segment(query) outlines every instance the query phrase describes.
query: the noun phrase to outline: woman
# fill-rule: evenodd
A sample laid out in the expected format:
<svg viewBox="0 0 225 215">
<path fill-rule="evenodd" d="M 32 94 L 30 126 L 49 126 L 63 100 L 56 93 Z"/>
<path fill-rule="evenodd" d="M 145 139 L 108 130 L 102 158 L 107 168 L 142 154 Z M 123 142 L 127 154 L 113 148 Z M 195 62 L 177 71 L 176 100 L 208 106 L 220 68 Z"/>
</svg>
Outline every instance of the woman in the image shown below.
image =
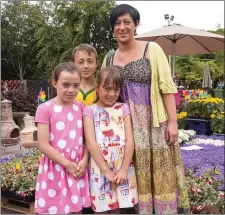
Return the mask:
<svg viewBox="0 0 225 215">
<path fill-rule="evenodd" d="M 189 205 L 183 167 L 178 143 L 176 142 L 178 134 L 175 100 L 173 93 L 177 92 L 171 76 L 170 70 L 167 59 L 161 48 L 155 42 L 150 42 L 136 41 L 134 37 L 140 21 L 140 14 L 136 9 L 126 4 L 122 4 L 115 7 L 112 11 L 110 17 L 110 23 L 115 36 L 118 41 L 118 49 L 115 51 L 110 51 L 105 58 L 102 67 L 112 65 L 123 66 L 123 86 L 120 97 L 125 102 L 129 105 L 133 123 L 135 146 L 135 153 L 134 157 L 139 195 L 139 202 L 138 213 L 143 214 L 155 213 L 164 214 L 189 213 Z"/>
</svg>

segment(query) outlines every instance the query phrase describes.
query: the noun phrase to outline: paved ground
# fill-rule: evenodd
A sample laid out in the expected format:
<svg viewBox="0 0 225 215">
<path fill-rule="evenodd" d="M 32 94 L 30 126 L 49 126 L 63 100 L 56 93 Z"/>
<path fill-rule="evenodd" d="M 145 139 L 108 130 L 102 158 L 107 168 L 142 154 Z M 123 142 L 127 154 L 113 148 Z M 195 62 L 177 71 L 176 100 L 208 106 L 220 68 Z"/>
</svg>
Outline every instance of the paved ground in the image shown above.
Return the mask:
<svg viewBox="0 0 225 215">
<path fill-rule="evenodd" d="M 14 154 L 29 152 L 29 149 L 25 148 L 22 146 L 21 147 L 21 151 L 20 148 L 19 143 L 18 145 L 10 146 L 6 147 L 6 148 L 4 151 L 2 147 L 0 149 L 1 158 L 3 158 L 7 156 L 16 155 Z M 32 150 L 31 148 L 30 150 Z"/>
</svg>

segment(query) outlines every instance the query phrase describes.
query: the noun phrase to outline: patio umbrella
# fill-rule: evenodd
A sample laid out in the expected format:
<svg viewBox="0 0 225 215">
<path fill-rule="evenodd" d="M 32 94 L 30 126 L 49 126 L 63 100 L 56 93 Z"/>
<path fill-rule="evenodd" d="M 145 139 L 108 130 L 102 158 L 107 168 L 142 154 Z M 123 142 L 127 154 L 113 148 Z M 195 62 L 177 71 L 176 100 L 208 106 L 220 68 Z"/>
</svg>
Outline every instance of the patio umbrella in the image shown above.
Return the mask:
<svg viewBox="0 0 225 215">
<path fill-rule="evenodd" d="M 212 83 L 209 67 L 207 63 L 204 69 L 204 73 L 203 77 L 202 88 L 212 88 Z"/>
<path fill-rule="evenodd" d="M 164 51 L 166 55 L 173 55 L 173 72 L 172 74 L 174 78 L 175 73 L 175 55 L 192 54 L 206 54 L 211 53 L 215 51 L 222 50 L 224 49 L 224 36 L 208 32 L 201 30 L 195 29 L 177 24 L 172 24 L 174 25 L 165 26 L 162 28 L 156 29 L 152 31 L 138 35 L 135 37 L 137 40 L 150 41 L 154 41 L 160 45 Z"/>
</svg>

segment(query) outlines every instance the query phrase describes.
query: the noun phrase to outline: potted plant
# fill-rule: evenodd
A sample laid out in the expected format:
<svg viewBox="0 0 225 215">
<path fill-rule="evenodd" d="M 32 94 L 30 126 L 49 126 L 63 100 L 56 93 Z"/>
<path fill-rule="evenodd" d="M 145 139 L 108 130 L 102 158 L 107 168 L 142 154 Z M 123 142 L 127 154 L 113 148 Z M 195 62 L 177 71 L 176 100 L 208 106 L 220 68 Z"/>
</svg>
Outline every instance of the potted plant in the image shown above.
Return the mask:
<svg viewBox="0 0 225 215">
<path fill-rule="evenodd" d="M 220 134 L 225 134 L 224 116 L 224 112 L 218 113 L 220 112 L 216 112 L 212 114 L 211 115 L 211 128 L 213 132 L 213 133 Z"/>
<path fill-rule="evenodd" d="M 185 129 L 186 128 L 185 123 L 185 121 L 187 117 L 187 112 L 179 112 L 181 113 L 177 114 L 178 124 L 178 128 L 181 129 Z"/>
<path fill-rule="evenodd" d="M 1 180 L 1 195 L 4 196 L 26 201 L 33 201 L 34 199 L 34 194 L 36 183 L 37 173 L 38 175 L 39 159 L 41 154 L 39 150 L 34 150 L 31 154 L 25 155 L 17 156 L 13 158 L 7 162 L 1 164 L 1 171 L 2 175 Z"/>
<path fill-rule="evenodd" d="M 223 182 L 219 180 L 214 177 L 213 170 L 206 173 L 204 173 L 199 176 L 195 176 L 194 171 L 190 170 L 186 172 L 186 180 L 187 184 L 190 203 L 191 208 L 191 212 L 195 214 L 199 214 L 205 205 L 212 205 L 216 207 L 220 210 L 220 212 L 224 214 L 224 191 L 220 191 L 218 188 Z"/>
<path fill-rule="evenodd" d="M 209 97 L 207 98 L 203 98 L 193 99 L 187 102 L 186 106 L 186 110 L 188 114 L 188 119 L 186 120 L 187 124 L 187 129 L 194 130 L 199 134 L 211 134 L 211 129 L 210 125 L 211 115 L 216 112 L 223 112 L 224 110 L 224 100 L 219 98 L 215 98 Z"/>
</svg>

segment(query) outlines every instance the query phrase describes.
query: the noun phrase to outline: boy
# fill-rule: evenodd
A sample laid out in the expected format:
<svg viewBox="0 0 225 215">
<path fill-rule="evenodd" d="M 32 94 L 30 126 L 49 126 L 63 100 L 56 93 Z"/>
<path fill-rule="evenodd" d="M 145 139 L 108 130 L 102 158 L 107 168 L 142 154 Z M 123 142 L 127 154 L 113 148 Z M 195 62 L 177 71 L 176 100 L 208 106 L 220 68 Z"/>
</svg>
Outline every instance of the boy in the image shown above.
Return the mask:
<svg viewBox="0 0 225 215">
<path fill-rule="evenodd" d="M 80 71 L 81 76 L 81 80 L 80 87 L 77 97 L 75 99 L 76 101 L 80 101 L 84 103 L 86 105 L 92 105 L 94 102 L 96 98 L 95 84 L 94 79 L 94 74 L 96 71 L 98 64 L 97 54 L 96 50 L 92 45 L 86 44 L 80 44 L 73 50 L 72 57 L 73 62 L 74 62 Z"/>
</svg>

